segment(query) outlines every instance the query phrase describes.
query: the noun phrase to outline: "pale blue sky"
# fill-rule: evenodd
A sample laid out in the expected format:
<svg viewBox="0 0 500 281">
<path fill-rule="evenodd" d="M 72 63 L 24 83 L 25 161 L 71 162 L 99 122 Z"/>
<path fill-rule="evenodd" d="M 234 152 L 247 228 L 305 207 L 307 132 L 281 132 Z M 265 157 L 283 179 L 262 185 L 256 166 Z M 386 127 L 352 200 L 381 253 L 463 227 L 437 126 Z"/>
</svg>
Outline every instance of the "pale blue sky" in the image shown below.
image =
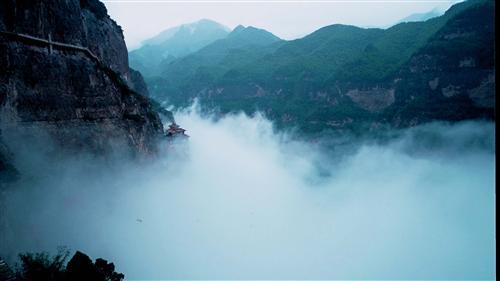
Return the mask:
<svg viewBox="0 0 500 281">
<path fill-rule="evenodd" d="M 428 12 L 435 8 L 443 11 L 459 1 L 451 0 L 431 1 L 427 0 L 389 1 L 372 0 L 338 1 L 305 1 L 301 0 L 283 1 L 279 0 L 269 1 L 258 1 L 192 0 L 185 1 L 171 0 L 109 0 L 104 1 L 112 18 L 116 20 L 124 29 L 126 42 L 130 50 L 140 46 L 140 42 L 153 36 L 167 28 L 205 18 L 211 19 L 233 28 L 239 24 L 250 25 L 265 29 L 284 39 L 292 39 L 304 36 L 323 26 L 338 23 L 349 24 L 366 27 L 387 27 L 397 22 L 410 14 Z"/>
</svg>

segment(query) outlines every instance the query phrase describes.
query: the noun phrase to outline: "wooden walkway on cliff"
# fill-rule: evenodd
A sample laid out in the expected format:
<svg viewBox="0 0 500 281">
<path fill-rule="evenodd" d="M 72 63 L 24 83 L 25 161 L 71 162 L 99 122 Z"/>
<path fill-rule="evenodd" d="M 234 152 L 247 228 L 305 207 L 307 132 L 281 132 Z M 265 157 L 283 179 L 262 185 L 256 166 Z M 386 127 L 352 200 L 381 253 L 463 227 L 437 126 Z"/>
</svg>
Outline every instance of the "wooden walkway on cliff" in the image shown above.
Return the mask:
<svg viewBox="0 0 500 281">
<path fill-rule="evenodd" d="M 29 35 L 11 32 L 5 31 L 0 31 L 0 35 L 19 41 L 33 44 L 34 45 L 40 45 L 45 46 L 49 48 L 49 53 L 52 53 L 53 49 L 56 48 L 64 50 L 70 50 L 77 51 L 83 53 L 92 59 L 99 63 L 100 63 L 100 59 L 88 48 L 76 45 L 59 42 L 51 40 L 51 36 L 49 33 L 48 39 L 45 39 Z"/>
<path fill-rule="evenodd" d="M 59 42 L 51 40 L 51 36 L 47 39 L 40 38 L 29 35 L 10 32 L 0 30 L 0 37 L 8 38 L 8 39 L 20 42 L 28 45 L 35 46 L 48 47 L 49 53 L 50 55 L 52 53 L 54 48 L 64 50 L 74 51 L 82 53 L 88 58 L 95 63 L 96 67 L 102 71 L 120 90 L 129 95 L 132 95 L 141 100 L 146 100 L 152 102 L 146 97 L 133 90 L 125 78 L 119 73 L 106 64 L 88 48 L 76 45 Z"/>
<path fill-rule="evenodd" d="M 21 42 L 28 45 L 47 47 L 50 55 L 52 53 L 53 49 L 57 49 L 74 51 L 82 53 L 91 60 L 96 63 L 97 67 L 103 71 L 113 82 L 117 83 L 118 87 L 129 94 L 133 94 L 142 96 L 130 88 L 129 84 L 126 81 L 120 74 L 104 63 L 88 48 L 76 45 L 59 42 L 51 40 L 51 36 L 47 39 L 40 38 L 29 35 L 5 31 L 0 31 L 0 37 L 2 36 L 15 41 Z"/>
</svg>

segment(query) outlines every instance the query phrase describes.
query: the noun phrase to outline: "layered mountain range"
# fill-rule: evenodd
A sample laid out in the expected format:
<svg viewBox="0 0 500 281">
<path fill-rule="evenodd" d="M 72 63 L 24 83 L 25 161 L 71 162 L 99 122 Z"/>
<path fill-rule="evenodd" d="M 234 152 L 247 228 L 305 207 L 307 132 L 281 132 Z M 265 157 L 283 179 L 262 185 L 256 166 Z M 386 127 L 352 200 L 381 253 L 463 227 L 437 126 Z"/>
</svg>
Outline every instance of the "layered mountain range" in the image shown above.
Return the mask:
<svg viewBox="0 0 500 281">
<path fill-rule="evenodd" d="M 108 16 L 105 6 L 97 0 L 70 0 L 26 1 L 4 0 L 0 4 L 0 171 L 7 168 L 8 150 L 21 143 L 25 145 L 45 143 L 77 152 L 109 153 L 115 149 L 136 156 L 153 155 L 157 150 L 156 143 L 163 133 L 163 127 L 159 116 L 146 96 L 147 88 L 141 75 L 128 67 L 128 55 L 121 28 Z"/>
<path fill-rule="evenodd" d="M 219 39 L 226 37 L 229 32 L 228 28 L 216 22 L 205 19 L 196 22 L 182 25 L 167 29 L 156 36 L 143 42 L 141 48 L 131 51 L 129 55 L 130 61 L 130 65 L 145 75 L 150 76 L 158 75 L 163 67 L 176 59 L 181 58 L 191 53 L 195 52 Z"/>
<path fill-rule="evenodd" d="M 413 22 L 425 21 L 435 17 L 441 16 L 443 13 L 438 9 L 436 8 L 428 12 L 422 13 L 418 13 L 412 14 L 400 20 L 398 23 Z"/>
<path fill-rule="evenodd" d="M 304 132 L 317 133 L 325 130 L 362 132 L 383 127 L 405 127 L 435 120 L 454 121 L 479 118 L 492 119 L 494 114 L 494 20 L 494 1 L 488 0 L 462 2 L 453 6 L 441 16 L 431 18 L 425 21 L 401 23 L 386 29 L 366 28 L 336 24 L 322 28 L 300 39 L 288 41 L 282 40 L 265 30 L 239 26 L 226 36 L 196 51 L 161 65 L 154 75 L 146 75 L 153 99 L 167 102 L 177 107 L 188 106 L 196 97 L 204 109 L 218 110 L 222 113 L 240 111 L 251 114 L 257 111 L 263 112 L 280 127 L 295 127 Z"/>
</svg>

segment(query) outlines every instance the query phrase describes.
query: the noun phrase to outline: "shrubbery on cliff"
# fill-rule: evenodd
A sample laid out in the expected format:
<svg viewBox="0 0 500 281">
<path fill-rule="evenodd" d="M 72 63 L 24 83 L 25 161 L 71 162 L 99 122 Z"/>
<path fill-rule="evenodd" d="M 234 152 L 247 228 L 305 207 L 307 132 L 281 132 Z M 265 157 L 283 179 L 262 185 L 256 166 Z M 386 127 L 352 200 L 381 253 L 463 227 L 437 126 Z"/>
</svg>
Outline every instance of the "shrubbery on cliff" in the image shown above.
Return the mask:
<svg viewBox="0 0 500 281">
<path fill-rule="evenodd" d="M 124 275 L 115 271 L 114 263 L 108 263 L 106 260 L 99 258 L 94 262 L 85 254 L 79 251 L 76 252 L 66 265 L 66 261 L 69 256 L 69 251 L 61 248 L 56 254 L 52 256 L 45 252 L 39 253 L 27 253 L 19 255 L 20 261 L 16 269 L 16 276 L 14 280 L 19 281 L 120 281 L 124 279 Z"/>
</svg>

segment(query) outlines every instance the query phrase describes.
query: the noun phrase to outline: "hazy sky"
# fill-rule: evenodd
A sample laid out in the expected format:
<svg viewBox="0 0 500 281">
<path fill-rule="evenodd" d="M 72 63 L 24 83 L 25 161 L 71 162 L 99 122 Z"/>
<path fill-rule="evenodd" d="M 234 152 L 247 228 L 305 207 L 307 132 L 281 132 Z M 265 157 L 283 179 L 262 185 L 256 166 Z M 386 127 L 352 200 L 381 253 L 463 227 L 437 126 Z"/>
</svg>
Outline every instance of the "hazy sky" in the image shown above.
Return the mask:
<svg viewBox="0 0 500 281">
<path fill-rule="evenodd" d="M 285 1 L 250 1 L 246 0 L 230 1 L 190 0 L 186 1 L 170 0 L 109 0 L 104 1 L 110 15 L 123 27 L 127 44 L 130 49 L 138 47 L 140 42 L 153 36 L 167 28 L 182 24 L 196 21 L 203 18 L 211 19 L 233 28 L 239 24 L 249 25 L 265 29 L 284 39 L 291 39 L 301 37 L 321 27 L 336 23 L 349 24 L 366 27 L 386 27 L 413 13 L 421 13 L 430 11 L 435 8 L 445 10 L 458 1 L 454 0 L 413 0 L 403 1 L 399 0 L 389 1 L 369 0 L 341 1 L 303 1 L 299 0 Z"/>
</svg>

